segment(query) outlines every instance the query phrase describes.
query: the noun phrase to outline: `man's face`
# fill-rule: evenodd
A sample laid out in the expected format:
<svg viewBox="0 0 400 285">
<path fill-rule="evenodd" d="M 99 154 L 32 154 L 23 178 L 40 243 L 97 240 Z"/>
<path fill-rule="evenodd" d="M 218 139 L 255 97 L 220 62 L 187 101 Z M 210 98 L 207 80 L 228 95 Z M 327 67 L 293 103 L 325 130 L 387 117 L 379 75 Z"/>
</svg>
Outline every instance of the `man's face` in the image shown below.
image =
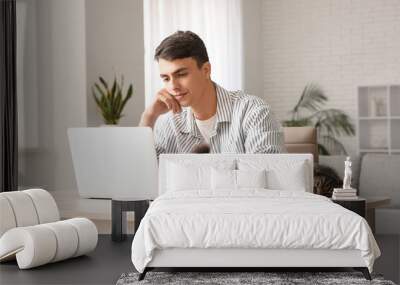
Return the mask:
<svg viewBox="0 0 400 285">
<path fill-rule="evenodd" d="M 210 80 L 210 73 L 211 67 L 209 63 L 204 63 L 200 69 L 193 58 L 189 57 L 189 58 L 178 59 L 170 61 L 162 59 L 159 59 L 158 63 L 159 63 L 160 76 L 164 83 L 164 87 L 170 95 L 171 94 L 182 106 L 187 107 L 195 105 L 202 97 L 207 84 Z"/>
</svg>

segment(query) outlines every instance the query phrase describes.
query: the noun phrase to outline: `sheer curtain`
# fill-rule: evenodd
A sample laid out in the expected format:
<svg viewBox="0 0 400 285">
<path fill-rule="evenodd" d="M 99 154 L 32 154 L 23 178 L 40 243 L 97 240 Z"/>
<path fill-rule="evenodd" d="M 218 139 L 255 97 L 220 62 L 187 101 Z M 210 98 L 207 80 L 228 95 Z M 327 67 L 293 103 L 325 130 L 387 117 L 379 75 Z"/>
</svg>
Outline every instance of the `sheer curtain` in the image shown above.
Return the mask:
<svg viewBox="0 0 400 285">
<path fill-rule="evenodd" d="M 154 50 L 165 37 L 179 30 L 191 30 L 200 36 L 206 45 L 212 69 L 211 77 L 217 83 L 229 90 L 237 90 L 242 89 L 243 75 L 242 26 L 242 15 L 241 0 L 144 0 L 144 29 L 145 51 L 145 101 L 147 106 L 153 102 L 156 92 L 163 87 L 159 76 L 159 72 L 157 63 L 154 59 Z"/>
</svg>

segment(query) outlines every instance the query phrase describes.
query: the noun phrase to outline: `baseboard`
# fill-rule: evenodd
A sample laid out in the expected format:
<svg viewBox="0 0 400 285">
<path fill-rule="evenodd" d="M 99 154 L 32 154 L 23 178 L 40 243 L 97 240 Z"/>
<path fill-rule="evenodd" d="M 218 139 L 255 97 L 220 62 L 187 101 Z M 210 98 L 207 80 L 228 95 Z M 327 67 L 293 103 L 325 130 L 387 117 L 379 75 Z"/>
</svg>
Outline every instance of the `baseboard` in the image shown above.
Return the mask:
<svg viewBox="0 0 400 285">
<path fill-rule="evenodd" d="M 76 190 L 69 191 L 54 191 L 50 192 L 54 198 L 59 208 L 61 219 L 68 219 L 76 217 L 84 217 L 93 221 L 98 229 L 99 234 L 111 234 L 111 200 L 107 199 L 95 199 L 81 198 Z M 127 234 L 134 234 L 134 212 L 127 212 Z"/>
<path fill-rule="evenodd" d="M 98 230 L 99 234 L 111 234 L 111 220 L 101 220 L 91 219 L 95 224 Z M 132 217 L 128 220 L 127 225 L 127 234 L 134 234 L 134 218 Z M 133 216 L 133 213 L 126 213 L 128 214 L 127 218 L 129 218 L 129 215 L 132 214 Z"/>
</svg>

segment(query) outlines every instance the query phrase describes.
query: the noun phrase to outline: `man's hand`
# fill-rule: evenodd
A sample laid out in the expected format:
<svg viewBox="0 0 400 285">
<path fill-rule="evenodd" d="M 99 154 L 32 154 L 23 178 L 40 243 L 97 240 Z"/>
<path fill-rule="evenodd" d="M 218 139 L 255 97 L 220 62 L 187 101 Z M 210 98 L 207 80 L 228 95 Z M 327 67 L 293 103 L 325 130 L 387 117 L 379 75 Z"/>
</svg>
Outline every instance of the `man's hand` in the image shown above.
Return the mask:
<svg viewBox="0 0 400 285">
<path fill-rule="evenodd" d="M 154 103 L 151 105 L 143 112 L 139 126 L 150 126 L 152 129 L 156 121 L 159 116 L 168 112 L 168 111 L 172 111 L 175 115 L 175 113 L 180 113 L 182 109 L 181 105 L 179 103 L 172 95 L 168 93 L 166 89 L 161 89 L 157 94 Z"/>
<path fill-rule="evenodd" d="M 160 115 L 165 113 L 169 111 L 172 111 L 173 113 L 177 113 L 181 112 L 181 106 L 177 100 L 169 93 L 164 89 L 162 89 L 157 93 L 155 102 L 150 106 L 151 112 L 154 115 L 158 117 Z"/>
</svg>

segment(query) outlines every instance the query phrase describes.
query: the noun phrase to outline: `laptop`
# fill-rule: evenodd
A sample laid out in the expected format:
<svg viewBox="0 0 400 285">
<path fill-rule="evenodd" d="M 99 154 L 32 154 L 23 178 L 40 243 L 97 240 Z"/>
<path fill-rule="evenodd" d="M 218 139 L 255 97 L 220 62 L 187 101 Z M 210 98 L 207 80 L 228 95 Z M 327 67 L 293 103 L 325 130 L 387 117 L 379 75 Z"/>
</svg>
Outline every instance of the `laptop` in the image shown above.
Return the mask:
<svg viewBox="0 0 400 285">
<path fill-rule="evenodd" d="M 157 196 L 158 190 L 158 167 L 152 129 L 148 127 L 95 127 L 93 128 L 68 128 L 68 134 L 69 142 L 78 189 L 80 196 L 87 198 L 102 198 L 136 200 L 153 199 Z"/>
</svg>

